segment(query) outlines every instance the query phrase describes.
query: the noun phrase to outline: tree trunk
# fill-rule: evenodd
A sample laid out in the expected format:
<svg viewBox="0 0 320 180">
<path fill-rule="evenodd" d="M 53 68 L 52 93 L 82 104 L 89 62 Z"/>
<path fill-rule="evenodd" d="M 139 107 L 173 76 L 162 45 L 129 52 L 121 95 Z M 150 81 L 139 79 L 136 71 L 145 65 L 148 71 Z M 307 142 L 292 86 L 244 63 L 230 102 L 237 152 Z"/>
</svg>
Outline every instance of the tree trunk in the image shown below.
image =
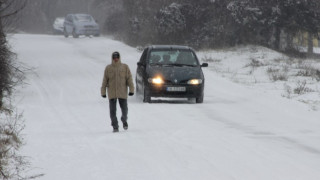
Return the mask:
<svg viewBox="0 0 320 180">
<path fill-rule="evenodd" d="M 1 66 L 4 66 L 5 61 L 3 61 L 2 57 L 0 57 L 0 68 L 2 72 L 0 72 L 0 111 L 1 113 L 3 102 L 2 104 L 3 95 L 3 91 L 2 91 L 4 87 L 3 86 L 4 82 L 1 81 L 4 81 L 4 73 L 2 68 L 4 68 Z M 0 14 L 0 47 L 1 45 L 0 50 L 2 51 L 3 46 L 2 42 L 2 38 L 4 38 L 3 30 L 2 26 L 2 22 L 1 13 Z M 1 3 L 0 3 L 1 6 L 3 4 Z M 2 54 L 0 54 L 0 56 L 2 56 Z"/>
<path fill-rule="evenodd" d="M 2 92 L 0 92 L 0 114 L 2 109 L 3 104 L 2 99 L 3 99 L 2 96 Z"/>
<path fill-rule="evenodd" d="M 308 32 L 308 55 L 312 55 L 313 53 L 313 34 L 310 32 Z"/>
<path fill-rule="evenodd" d="M 286 49 L 288 50 L 293 49 L 293 36 L 291 32 L 287 32 L 287 48 Z"/>
<path fill-rule="evenodd" d="M 274 38 L 275 36 L 274 46 L 273 44 L 274 49 L 279 50 L 280 46 L 280 37 L 281 31 L 279 27 L 275 27 L 275 31 L 274 34 L 275 32 Z"/>
</svg>

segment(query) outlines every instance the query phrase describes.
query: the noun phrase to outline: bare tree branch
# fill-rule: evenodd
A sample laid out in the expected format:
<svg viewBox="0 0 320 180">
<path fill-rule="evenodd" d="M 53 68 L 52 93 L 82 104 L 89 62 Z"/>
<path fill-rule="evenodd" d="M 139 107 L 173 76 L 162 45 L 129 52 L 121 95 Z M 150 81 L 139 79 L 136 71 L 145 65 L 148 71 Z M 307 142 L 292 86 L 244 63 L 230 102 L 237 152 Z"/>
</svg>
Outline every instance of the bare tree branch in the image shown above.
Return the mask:
<svg viewBox="0 0 320 180">
<path fill-rule="evenodd" d="M 22 5 L 16 9 L 15 9 L 11 12 L 5 13 L 4 15 L 0 15 L 0 17 L 1 18 L 6 18 L 8 17 L 16 14 L 26 7 L 27 3 L 27 0 L 24 0 Z M 4 8 L 0 10 L 0 14 L 3 12 L 5 12 L 7 10 L 14 4 L 15 0 L 11 0 L 9 4 L 7 6 L 6 4 Z M 2 4 L 1 2 L 0 5 Z M 15 8 L 17 7 L 12 7 Z"/>
</svg>

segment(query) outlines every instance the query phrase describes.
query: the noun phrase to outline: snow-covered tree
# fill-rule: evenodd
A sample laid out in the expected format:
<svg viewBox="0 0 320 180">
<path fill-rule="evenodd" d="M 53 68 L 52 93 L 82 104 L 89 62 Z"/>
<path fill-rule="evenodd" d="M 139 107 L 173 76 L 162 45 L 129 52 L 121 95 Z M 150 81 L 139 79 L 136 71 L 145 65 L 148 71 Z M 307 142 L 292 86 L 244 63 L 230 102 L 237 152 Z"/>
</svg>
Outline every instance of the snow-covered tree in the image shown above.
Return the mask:
<svg viewBox="0 0 320 180">
<path fill-rule="evenodd" d="M 234 19 L 241 27 L 242 32 L 247 33 L 251 33 L 241 37 L 249 38 L 253 38 L 253 41 L 258 42 L 264 41 L 265 42 L 272 42 L 269 40 L 273 39 L 271 46 L 276 49 L 280 49 L 280 35 L 283 31 L 288 37 L 293 36 L 297 31 L 302 30 L 314 33 L 319 31 L 320 18 L 319 17 L 319 1 L 315 0 L 272 0 L 268 1 L 260 0 L 233 0 L 228 5 L 228 9 Z M 286 39 L 290 41 L 291 37 Z"/>
<path fill-rule="evenodd" d="M 156 22 L 156 29 L 160 36 L 164 38 L 168 41 L 166 42 L 172 42 L 170 43 L 177 42 L 181 38 L 180 34 L 185 30 L 186 26 L 186 19 L 182 12 L 181 13 L 182 4 L 173 3 L 168 6 L 161 9 L 160 9 L 155 18 Z"/>
</svg>

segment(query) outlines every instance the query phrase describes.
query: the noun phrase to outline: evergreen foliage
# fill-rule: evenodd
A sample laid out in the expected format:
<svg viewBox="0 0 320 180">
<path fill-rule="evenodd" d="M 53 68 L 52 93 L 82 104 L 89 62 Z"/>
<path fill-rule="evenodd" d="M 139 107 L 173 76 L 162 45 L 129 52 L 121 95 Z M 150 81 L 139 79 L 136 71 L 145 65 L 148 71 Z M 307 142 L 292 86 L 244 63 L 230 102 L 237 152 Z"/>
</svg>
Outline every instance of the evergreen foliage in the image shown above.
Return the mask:
<svg viewBox="0 0 320 180">
<path fill-rule="evenodd" d="M 36 11 L 26 11 L 27 15 L 24 18 L 31 18 L 42 19 L 43 22 L 33 21 L 43 27 L 50 27 L 54 18 L 63 15 L 77 11 L 81 11 L 93 14 L 99 21 L 105 33 L 111 34 L 132 45 L 161 44 L 183 44 L 192 46 L 196 48 L 203 48 L 233 46 L 237 44 L 258 44 L 273 48 L 277 50 L 286 50 L 292 48 L 292 38 L 300 31 L 309 32 L 311 38 L 317 35 L 320 27 L 320 1 L 316 0 L 272 0 L 268 1 L 262 0 L 165 0 L 158 1 L 146 0 L 88 0 L 84 2 L 77 0 L 71 0 L 67 2 L 60 0 L 35 0 L 29 2 L 29 7 Z M 47 24 L 44 26 L 40 24 L 45 23 Z M 31 12 L 38 16 L 30 14 Z"/>
</svg>

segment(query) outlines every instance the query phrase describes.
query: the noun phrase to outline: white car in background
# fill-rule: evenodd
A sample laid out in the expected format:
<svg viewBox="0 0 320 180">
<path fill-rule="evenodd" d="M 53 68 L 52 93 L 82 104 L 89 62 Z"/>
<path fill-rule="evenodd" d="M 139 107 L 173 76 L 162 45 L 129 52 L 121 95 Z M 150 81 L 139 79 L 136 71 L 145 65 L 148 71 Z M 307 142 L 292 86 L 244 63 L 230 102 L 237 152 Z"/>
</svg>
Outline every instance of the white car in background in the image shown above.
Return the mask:
<svg viewBox="0 0 320 180">
<path fill-rule="evenodd" d="M 89 36 L 91 35 L 96 36 L 100 36 L 100 30 L 99 26 L 96 21 L 91 15 L 87 14 L 68 14 L 65 19 L 64 24 L 64 36 L 67 37 L 70 35 L 71 35 L 75 38 L 77 38 L 81 35 Z"/>
<path fill-rule="evenodd" d="M 54 22 L 53 25 L 53 33 L 56 34 L 63 34 L 64 27 L 64 23 L 65 19 L 64 17 L 57 17 Z"/>
</svg>

